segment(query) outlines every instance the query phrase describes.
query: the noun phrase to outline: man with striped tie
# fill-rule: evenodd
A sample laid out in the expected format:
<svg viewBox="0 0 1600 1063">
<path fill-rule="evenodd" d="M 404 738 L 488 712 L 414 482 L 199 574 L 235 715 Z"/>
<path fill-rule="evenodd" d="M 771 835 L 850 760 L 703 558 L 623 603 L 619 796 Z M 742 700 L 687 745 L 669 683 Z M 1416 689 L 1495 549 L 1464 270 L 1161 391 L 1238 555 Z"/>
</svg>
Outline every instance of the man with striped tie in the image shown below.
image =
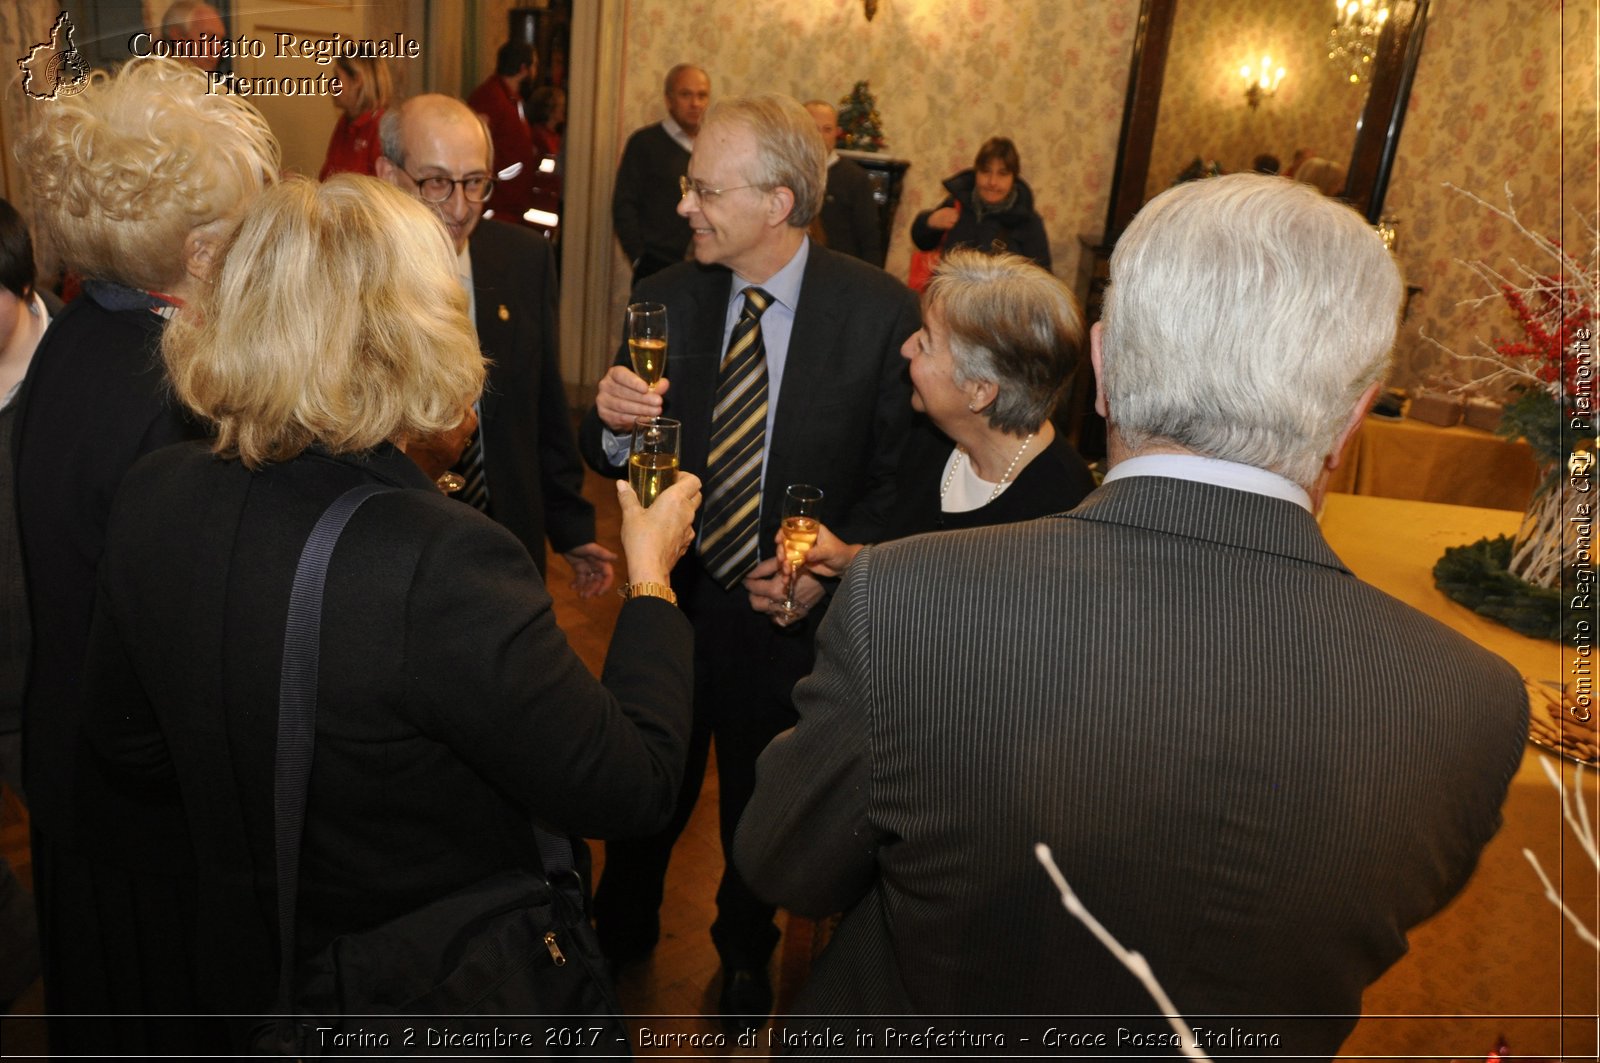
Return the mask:
<svg viewBox="0 0 1600 1063">
<path fill-rule="evenodd" d="M 753 786 L 754 760 L 772 737 L 794 722 L 791 687 L 812 665 L 812 637 L 824 600 L 823 585 L 805 576 L 796 596 L 812 615 L 784 628 L 768 615 L 782 596 L 773 555 L 786 486 L 803 482 L 823 489 L 822 520 L 875 540 L 895 497 L 894 476 L 910 416 L 910 391 L 898 347 L 920 326 L 914 295 L 878 268 L 811 244 L 805 229 L 821 207 L 826 181 L 824 146 L 807 111 L 787 96 L 722 100 L 711 109 L 695 142 L 678 209 L 691 225 L 695 262 L 678 264 L 641 282 L 634 298 L 665 303 L 670 321 L 666 377 L 652 390 L 631 370 L 625 348 L 602 381 L 579 436 L 587 460 L 602 473 L 621 474 L 633 419 L 663 413 L 682 422 L 682 467 L 702 477 L 707 495 L 696 547 L 679 565 L 672 581 L 696 627 L 696 732 L 677 817 L 657 838 L 609 844 L 596 898 L 597 929 L 614 963 L 641 958 L 657 943 L 663 880 L 672 845 L 696 802 L 710 742 L 715 740 L 724 853 Z M 711 932 L 724 966 L 719 1009 L 737 1028 L 759 1025 L 771 1008 L 768 961 L 778 938 L 772 907 L 752 895 L 729 860 L 717 895 L 718 913 Z"/>
<path fill-rule="evenodd" d="M 546 566 L 546 536 L 573 569 L 573 586 L 583 598 L 598 595 L 612 585 L 614 554 L 596 542 L 594 508 L 582 495 L 582 472 L 560 374 L 556 338 L 556 274 L 549 244 L 525 228 L 497 222 L 481 223 L 484 202 L 493 191 L 491 143 L 483 122 L 458 99 L 423 94 L 386 113 L 379 127 L 383 154 L 377 163 L 377 176 L 422 199 L 438 213 L 452 239 L 482 351 L 491 361 L 488 381 L 478 405 L 479 429 L 468 440 L 455 469 L 463 485 L 455 497 L 486 512 L 522 540 L 542 575 Z"/>
</svg>

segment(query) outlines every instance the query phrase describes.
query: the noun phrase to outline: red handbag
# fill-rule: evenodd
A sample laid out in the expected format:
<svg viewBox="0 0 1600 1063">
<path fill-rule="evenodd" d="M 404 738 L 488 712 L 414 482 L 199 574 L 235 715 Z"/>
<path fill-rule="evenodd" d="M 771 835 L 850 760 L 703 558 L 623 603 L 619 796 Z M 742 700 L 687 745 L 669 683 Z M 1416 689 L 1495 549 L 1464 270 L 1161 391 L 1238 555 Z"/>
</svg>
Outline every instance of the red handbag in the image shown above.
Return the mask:
<svg viewBox="0 0 1600 1063">
<path fill-rule="evenodd" d="M 908 288 L 921 294 L 925 290 L 942 257 L 942 250 L 950 230 L 946 230 L 937 246 L 930 250 L 913 250 L 910 259 L 907 282 Z M 958 200 L 953 206 L 959 217 L 960 205 Z"/>
</svg>

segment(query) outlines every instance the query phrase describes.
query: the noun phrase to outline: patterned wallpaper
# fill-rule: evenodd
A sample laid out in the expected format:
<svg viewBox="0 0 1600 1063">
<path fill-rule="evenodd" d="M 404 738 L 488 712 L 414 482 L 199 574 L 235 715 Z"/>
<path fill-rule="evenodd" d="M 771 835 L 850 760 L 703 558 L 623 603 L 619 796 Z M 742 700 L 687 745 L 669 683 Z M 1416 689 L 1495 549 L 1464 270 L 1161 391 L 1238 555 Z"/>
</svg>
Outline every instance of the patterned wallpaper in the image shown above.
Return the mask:
<svg viewBox="0 0 1600 1063">
<path fill-rule="evenodd" d="M 1593 239 L 1582 222 L 1596 210 L 1596 6 L 1593 0 L 1525 0 L 1517 3 L 1435 0 L 1385 209 L 1400 219 L 1397 251 L 1408 282 L 1427 289 L 1415 301 L 1399 342 L 1395 383 L 1409 384 L 1458 367 L 1422 337 L 1430 336 L 1458 351 L 1468 351 L 1474 337 L 1490 340 L 1516 336 L 1514 322 L 1498 302 L 1476 309 L 1456 304 L 1484 293 L 1481 284 L 1458 259 L 1481 260 L 1507 269 L 1514 258 L 1532 262 L 1530 249 L 1509 224 L 1443 186 L 1448 181 L 1503 207 L 1507 185 L 1527 226 L 1552 236 L 1561 228 L 1565 245 L 1574 250 L 1592 246 Z"/>
<path fill-rule="evenodd" d="M 1366 85 L 1352 85 L 1326 57 L 1333 5 L 1330 0 L 1239 0 L 1223 5 L 1203 2 L 1178 4 L 1145 197 L 1149 199 L 1172 184 L 1177 174 L 1196 157 L 1219 163 L 1224 173 L 1248 171 L 1257 154 L 1274 153 L 1286 168 L 1300 146 L 1343 165 L 1349 162 Z M 1252 109 L 1245 98 L 1241 66 L 1257 67 L 1264 55 L 1287 71 L 1275 94 Z"/>
<path fill-rule="evenodd" d="M 660 77 L 677 61 L 697 62 L 712 74 L 714 96 L 774 91 L 838 101 L 859 79 L 870 79 L 892 154 L 912 161 L 887 261 L 889 271 L 904 277 L 909 259 L 911 218 L 943 196 L 942 179 L 970 165 L 979 145 L 991 135 L 1008 135 L 1018 144 L 1022 165 L 1051 240 L 1057 275 L 1071 280 L 1077 257 L 1077 232 L 1101 228 L 1107 207 L 1139 0 L 881 0 L 874 20 L 866 21 L 861 0 L 744 0 L 629 0 L 626 39 L 624 108 L 615 151 L 632 129 L 663 116 Z"/>
<path fill-rule="evenodd" d="M 967 165 L 985 137 L 1002 133 L 1015 138 L 1049 232 L 1058 275 L 1071 280 L 1077 259 L 1076 233 L 1101 227 L 1108 198 L 1139 0 L 881 0 L 875 21 L 865 21 L 860 0 L 745 0 L 628 0 L 623 117 L 615 133 L 617 154 L 629 130 L 662 116 L 659 78 L 675 61 L 697 61 L 712 72 L 714 95 L 775 91 L 837 99 L 859 78 L 871 79 L 893 154 L 912 160 L 887 266 L 903 277 L 908 259 L 910 218 L 938 200 L 941 179 Z M 1471 312 L 1455 303 L 1479 293 L 1459 257 L 1505 262 L 1525 252 L 1508 225 L 1443 187 L 1447 180 L 1494 200 L 1508 181 L 1525 218 L 1547 232 L 1562 221 L 1570 247 L 1584 242 L 1577 220 L 1594 212 L 1596 202 L 1595 1 L 1585 0 L 1433 0 L 1423 52 L 1385 207 L 1399 219 L 1399 257 L 1409 283 L 1422 285 L 1398 344 L 1395 382 L 1412 384 L 1444 361 L 1422 333 L 1464 350 L 1474 336 L 1505 335 L 1511 323 L 1496 306 Z M 1347 162 L 1359 102 L 1323 59 L 1332 0 L 1201 0 L 1181 6 L 1176 33 L 1198 47 L 1173 60 L 1151 172 L 1154 192 L 1198 152 L 1241 169 L 1261 150 L 1288 159 L 1299 145 Z M 1278 94 L 1253 112 L 1245 105 L 1238 68 L 1264 51 L 1289 70 Z M 1183 134 L 1201 126 L 1212 130 L 1202 144 Z"/>
</svg>

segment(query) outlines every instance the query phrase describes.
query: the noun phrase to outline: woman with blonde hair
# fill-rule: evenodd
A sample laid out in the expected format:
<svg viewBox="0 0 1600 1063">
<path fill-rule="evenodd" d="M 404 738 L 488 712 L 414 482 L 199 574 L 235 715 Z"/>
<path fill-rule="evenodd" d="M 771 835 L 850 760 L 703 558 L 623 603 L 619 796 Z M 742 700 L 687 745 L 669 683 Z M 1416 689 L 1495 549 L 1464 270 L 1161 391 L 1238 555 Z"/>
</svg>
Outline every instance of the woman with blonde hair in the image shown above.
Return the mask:
<svg viewBox="0 0 1600 1063">
<path fill-rule="evenodd" d="M 140 780 L 176 776 L 194 842 L 200 894 L 209 900 L 198 931 L 202 1012 L 251 1015 L 271 1009 L 278 979 L 273 900 L 275 740 L 291 583 L 310 530 L 331 503 L 359 484 L 386 487 L 354 515 L 332 555 L 321 614 L 318 698 L 300 869 L 296 944 L 303 959 L 342 935 L 361 932 L 502 873 L 542 868 L 531 826 L 591 837 L 650 833 L 670 816 L 682 774 L 690 726 L 692 632 L 666 584 L 689 540 L 700 484 L 686 473 L 647 510 L 619 483 L 630 583 L 602 680 L 596 680 L 564 641 L 538 571 L 517 537 L 475 509 L 450 501 L 402 450 L 454 426 L 481 390 L 485 372 L 447 232 L 425 204 L 377 180 L 342 174 L 323 184 L 294 180 L 269 191 L 246 217 L 213 289 L 163 339 L 162 352 L 178 397 L 215 428 L 215 443 L 167 447 L 131 472 L 112 512 L 90 658 L 94 746 L 121 770 Z"/>
<path fill-rule="evenodd" d="M 14 492 L 34 638 L 24 702 L 24 775 L 29 797 L 47 1012 L 61 1014 L 181 1014 L 194 1010 L 188 952 L 195 899 L 185 872 L 193 857 L 168 796 L 115 783 L 81 752 L 82 672 L 107 514 L 122 475 L 143 453 L 203 432 L 173 401 L 156 352 L 162 331 L 208 275 L 243 210 L 278 173 L 279 149 L 262 115 L 240 96 L 209 93 L 205 74 L 173 59 L 132 59 L 112 75 L 95 73 L 81 93 L 35 104 L 39 121 L 21 140 L 17 154 L 30 189 L 38 238 L 54 256 L 84 279 L 82 292 L 53 323 L 34 354 L 18 400 Z M 51 1048 L 60 1055 L 180 1054 L 208 1047 L 161 1019 L 86 1022 L 63 1019 L 50 1023 Z"/>
<path fill-rule="evenodd" d="M 324 180 L 336 173 L 353 173 L 374 175 L 377 160 L 382 153 L 379 132 L 380 118 L 393 101 L 394 91 L 392 74 L 386 59 L 373 56 L 342 56 L 335 60 L 336 72 L 341 84 L 341 91 L 331 99 L 341 114 L 331 135 L 319 179 Z"/>
</svg>

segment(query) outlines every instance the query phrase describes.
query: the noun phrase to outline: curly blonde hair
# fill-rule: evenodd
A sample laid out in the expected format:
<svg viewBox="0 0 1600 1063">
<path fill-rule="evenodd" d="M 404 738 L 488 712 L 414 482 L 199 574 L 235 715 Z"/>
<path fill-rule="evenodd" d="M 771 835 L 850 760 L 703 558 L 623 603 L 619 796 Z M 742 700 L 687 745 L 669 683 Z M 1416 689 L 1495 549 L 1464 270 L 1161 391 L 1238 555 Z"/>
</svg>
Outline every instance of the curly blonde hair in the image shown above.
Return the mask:
<svg viewBox="0 0 1600 1063">
<path fill-rule="evenodd" d="M 40 239 L 66 264 L 83 275 L 147 289 L 164 289 L 183 276 L 184 242 L 190 231 L 225 218 L 276 178 L 280 157 L 277 142 L 259 111 L 239 97 L 224 93 L 208 94 L 207 76 L 192 66 L 171 59 L 154 57 L 129 60 L 116 74 L 95 73 L 83 93 L 40 105 L 44 118 L 18 142 L 17 155 L 29 182 Z"/>
<path fill-rule="evenodd" d="M 265 462 L 290 460 L 315 442 L 338 454 L 369 450 L 383 442 L 422 438 L 454 428 L 481 390 L 486 373 L 448 234 L 436 215 L 416 199 L 372 177 L 342 174 L 320 184 L 295 177 L 269 190 L 252 206 L 226 249 L 220 273 L 163 334 L 162 353 L 177 397 L 216 427 L 215 451 L 255 469 Z"/>
</svg>

